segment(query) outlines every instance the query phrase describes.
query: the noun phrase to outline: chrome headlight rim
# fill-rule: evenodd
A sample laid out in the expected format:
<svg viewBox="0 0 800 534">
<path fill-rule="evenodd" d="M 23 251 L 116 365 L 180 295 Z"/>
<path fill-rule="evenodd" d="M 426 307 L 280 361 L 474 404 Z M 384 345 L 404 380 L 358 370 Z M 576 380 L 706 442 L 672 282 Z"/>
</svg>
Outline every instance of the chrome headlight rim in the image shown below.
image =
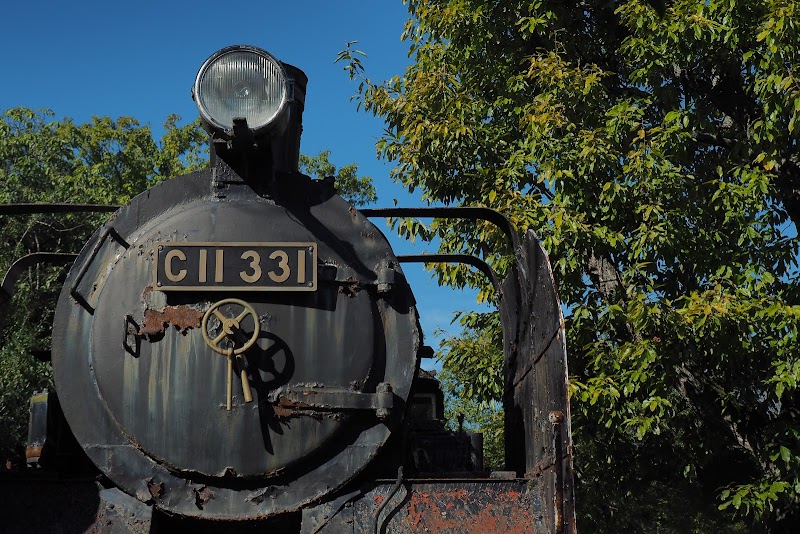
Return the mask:
<svg viewBox="0 0 800 534">
<path fill-rule="evenodd" d="M 281 134 L 288 123 L 292 98 L 292 81 L 282 62 L 265 50 L 251 45 L 232 45 L 219 50 L 213 54 L 203 63 L 198 72 L 192 90 L 192 96 L 197 106 L 203 126 L 211 133 L 226 139 L 233 137 L 233 123 L 225 124 L 216 119 L 205 104 L 201 86 L 205 75 L 210 67 L 226 56 L 236 53 L 250 53 L 261 57 L 271 63 L 279 74 L 283 92 L 280 104 L 270 118 L 261 124 L 252 124 L 248 122 L 248 126 L 254 137 L 262 137 L 268 135 L 276 136 Z"/>
</svg>

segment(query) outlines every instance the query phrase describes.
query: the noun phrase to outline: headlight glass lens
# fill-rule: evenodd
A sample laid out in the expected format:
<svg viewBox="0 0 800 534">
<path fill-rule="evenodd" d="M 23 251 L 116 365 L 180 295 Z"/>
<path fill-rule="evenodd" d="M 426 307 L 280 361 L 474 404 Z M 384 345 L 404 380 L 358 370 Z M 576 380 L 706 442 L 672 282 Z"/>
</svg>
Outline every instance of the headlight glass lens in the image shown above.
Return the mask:
<svg viewBox="0 0 800 534">
<path fill-rule="evenodd" d="M 273 58 L 248 50 L 234 50 L 222 54 L 207 63 L 198 75 L 196 83 L 196 99 L 201 112 L 209 121 L 226 130 L 232 127 L 234 118 L 244 117 L 251 129 L 257 130 L 271 123 L 282 109 L 287 97 L 287 82 L 283 69 Z"/>
</svg>

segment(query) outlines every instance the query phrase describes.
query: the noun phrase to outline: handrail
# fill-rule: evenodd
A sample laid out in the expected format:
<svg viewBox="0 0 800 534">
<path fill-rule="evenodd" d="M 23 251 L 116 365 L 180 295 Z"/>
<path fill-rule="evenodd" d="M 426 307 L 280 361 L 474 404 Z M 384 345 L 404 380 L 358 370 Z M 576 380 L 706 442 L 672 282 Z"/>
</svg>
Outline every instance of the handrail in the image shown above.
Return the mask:
<svg viewBox="0 0 800 534">
<path fill-rule="evenodd" d="M 7 215 L 25 215 L 41 213 L 71 213 L 94 212 L 113 212 L 121 207 L 117 205 L 90 204 L 54 203 L 16 203 L 14 204 L 0 204 L 0 216 Z"/>
<path fill-rule="evenodd" d="M 5 321 L 8 306 L 13 295 L 16 284 L 19 278 L 26 269 L 31 266 L 40 263 L 49 263 L 55 265 L 65 265 L 73 262 L 78 254 L 65 253 L 43 252 L 38 252 L 26 255 L 16 260 L 8 269 L 0 285 L 0 334 Z"/>
<path fill-rule="evenodd" d="M 396 256 L 400 262 L 417 263 L 462 263 L 470 265 L 474 267 L 486 275 L 489 279 L 495 291 L 499 296 L 501 289 L 500 281 L 495 271 L 485 262 L 477 257 L 465 254 L 446 254 L 432 253 L 430 254 L 400 255 Z"/>
<path fill-rule="evenodd" d="M 358 211 L 366 217 L 418 217 L 451 218 L 470 220 L 484 220 L 493 224 L 503 232 L 511 244 L 512 251 L 516 254 L 520 246 L 519 236 L 513 225 L 504 215 L 497 211 L 486 207 L 433 207 L 413 208 L 395 207 L 393 208 L 365 208 Z"/>
</svg>

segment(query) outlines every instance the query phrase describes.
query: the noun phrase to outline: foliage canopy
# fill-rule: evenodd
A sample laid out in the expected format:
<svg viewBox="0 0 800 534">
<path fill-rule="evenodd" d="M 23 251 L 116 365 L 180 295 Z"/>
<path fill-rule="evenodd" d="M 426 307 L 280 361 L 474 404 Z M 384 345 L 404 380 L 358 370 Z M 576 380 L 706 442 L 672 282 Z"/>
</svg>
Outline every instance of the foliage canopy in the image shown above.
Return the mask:
<svg viewBox="0 0 800 534">
<path fill-rule="evenodd" d="M 313 157 L 304 154 L 300 155 L 300 171 L 314 178 L 321 179 L 333 176 L 338 193 L 354 205 L 359 206 L 371 203 L 377 200 L 376 188 L 372 185 L 372 177 L 358 176 L 358 169 L 357 164 L 353 163 L 337 169 L 335 165 L 330 162 L 330 150 L 325 150 Z"/>
<path fill-rule="evenodd" d="M 360 54 L 349 47 L 338 58 L 358 84 L 359 106 L 386 120 L 386 132 L 376 145 L 381 156 L 396 163 L 392 177 L 431 203 L 485 205 L 505 213 L 520 230 L 535 229 L 549 251 L 566 311 L 579 496 L 579 528 L 595 531 L 704 531 L 747 522 L 756 530 L 791 531 L 800 517 L 800 449 L 797 230 L 800 219 L 800 78 L 800 3 L 788 0 L 552 1 L 408 0 L 410 18 L 404 34 L 414 63 L 401 75 L 379 84 L 366 78 Z M 509 260 L 492 229 L 435 221 L 427 228 L 415 222 L 400 225 L 401 233 L 439 237 L 443 251 L 477 253 L 505 272 Z M 494 358 L 481 357 L 485 349 L 451 342 L 445 365 L 452 361 L 479 401 L 498 387 L 473 387 L 481 376 L 499 377 Z M 463 268 L 451 267 L 437 271 L 442 283 L 479 286 L 485 299 L 492 296 L 484 282 Z M 473 317 L 478 342 L 495 337 L 489 320 Z M 681 522 L 646 510 L 684 510 Z"/>
</svg>

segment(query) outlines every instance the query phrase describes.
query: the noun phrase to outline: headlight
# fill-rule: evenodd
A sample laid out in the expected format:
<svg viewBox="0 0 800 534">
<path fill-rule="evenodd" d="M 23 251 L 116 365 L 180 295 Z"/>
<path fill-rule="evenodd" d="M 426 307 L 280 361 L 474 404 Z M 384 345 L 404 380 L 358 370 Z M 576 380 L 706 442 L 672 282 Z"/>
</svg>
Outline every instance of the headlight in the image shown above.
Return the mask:
<svg viewBox="0 0 800 534">
<path fill-rule="evenodd" d="M 266 51 L 252 46 L 237 45 L 222 49 L 211 56 L 202 66 L 197 75 L 193 90 L 193 96 L 206 127 L 227 137 L 231 136 L 234 118 L 244 118 L 254 135 L 259 136 L 267 134 L 278 135 L 285 129 L 289 116 L 289 105 L 291 97 L 291 89 L 289 79 L 282 64 Z"/>
</svg>

